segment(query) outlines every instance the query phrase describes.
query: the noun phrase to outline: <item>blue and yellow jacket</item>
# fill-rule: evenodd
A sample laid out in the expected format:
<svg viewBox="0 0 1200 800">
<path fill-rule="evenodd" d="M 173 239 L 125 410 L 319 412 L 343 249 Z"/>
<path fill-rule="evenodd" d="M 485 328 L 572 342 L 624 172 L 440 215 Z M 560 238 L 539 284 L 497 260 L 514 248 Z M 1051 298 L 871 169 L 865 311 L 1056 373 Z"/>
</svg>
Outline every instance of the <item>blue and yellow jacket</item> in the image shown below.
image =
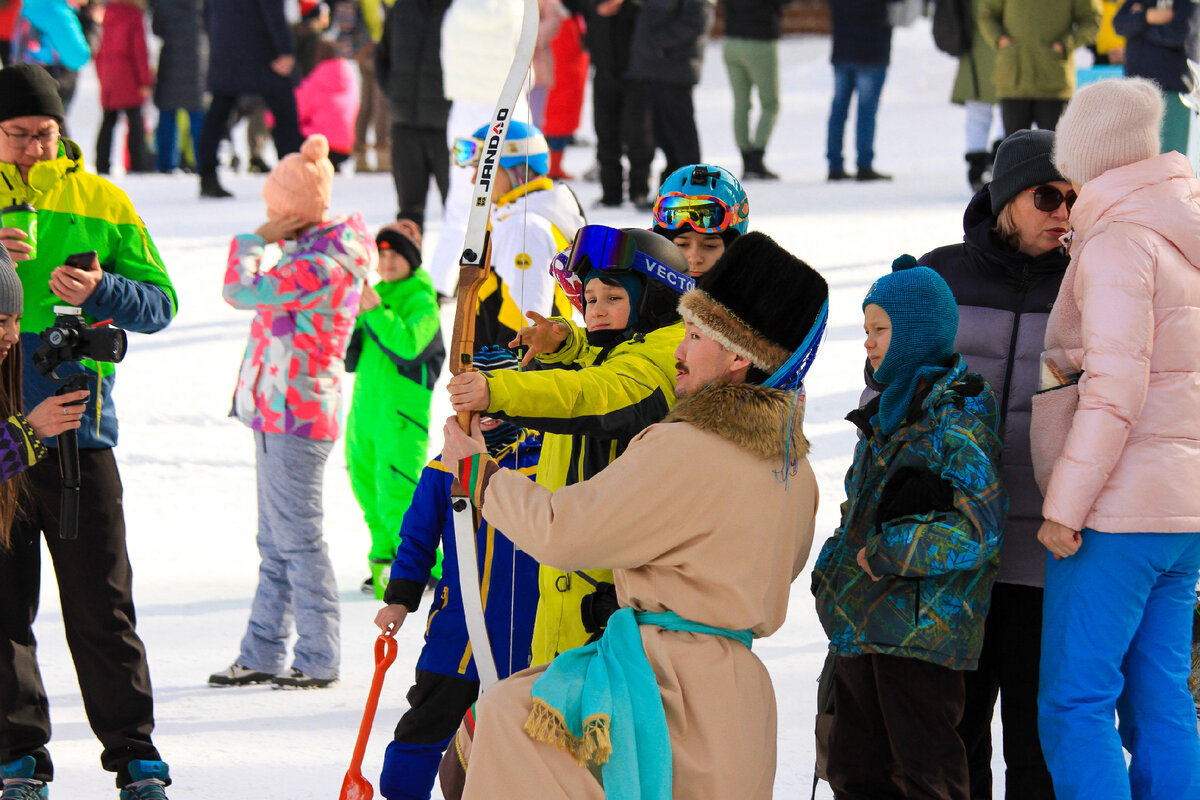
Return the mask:
<svg viewBox="0 0 1200 800">
<path fill-rule="evenodd" d="M 416 669 L 479 681 L 465 624 L 458 574 L 453 514 L 450 508 L 450 494 L 454 476 L 438 458 L 431 461 L 422 473 L 402 525 L 400 543 L 385 594 L 386 603 L 403 605 L 415 612 L 435 562 L 439 542 L 444 554 L 442 577 L 435 587 L 435 599 L 426 626 L 426 643 L 417 662 Z M 537 583 L 538 565 L 530 556 L 514 547 L 510 540 L 484 520 L 477 529 L 476 538 L 485 621 L 500 679 L 529 666 L 530 645 L 538 596 Z M 515 469 L 533 479 L 536 475 L 542 440 L 535 434 L 525 433 L 519 440 L 503 449 L 496 458 L 502 468 Z"/>
<path fill-rule="evenodd" d="M 968 372 L 960 355 L 952 368 L 913 402 L 905 422 L 891 437 L 885 438 L 878 427 L 878 397 L 847 417 L 864 431 L 845 481 L 847 499 L 841 507 L 842 525 L 825 543 L 814 567 L 812 582 L 818 615 L 830 640 L 830 651 L 846 656 L 879 653 L 914 658 L 958 670 L 975 669 L 982 645 L 984 621 L 997 571 L 1007 498 L 1000 479 L 999 416 L 995 396 L 980 376 Z M 953 510 L 937 510 L 878 522 L 880 500 L 888 480 L 904 467 L 928 471 L 948 482 L 953 490 Z M 877 581 L 873 581 L 856 561 L 861 548 Z"/>
<path fill-rule="evenodd" d="M 111 319 L 113 325 L 133 332 L 152 333 L 165 328 L 177 311 L 177 296 L 157 249 L 127 195 L 108 180 L 85 171 L 80 146 L 64 138 L 59 144 L 59 157 L 32 165 L 27 183 L 15 164 L 0 163 L 0 204 L 29 203 L 38 210 L 37 258 L 17 263 L 24 291 L 24 311 L 21 326 L 25 408 L 32 408 L 55 391 L 59 383 L 38 374 L 30 359 L 40 344 L 38 334 L 54 323 L 54 306 L 68 305 L 49 291 L 49 274 L 73 254 L 95 250 L 104 274 L 94 293 L 81 307 L 87 323 Z M 90 381 L 91 396 L 78 433 L 80 448 L 113 447 L 117 442 L 117 421 L 111 397 L 115 371 L 114 364 L 87 360 L 60 365 L 58 372 L 62 378 L 79 371 L 99 380 L 99 389 Z"/>
</svg>

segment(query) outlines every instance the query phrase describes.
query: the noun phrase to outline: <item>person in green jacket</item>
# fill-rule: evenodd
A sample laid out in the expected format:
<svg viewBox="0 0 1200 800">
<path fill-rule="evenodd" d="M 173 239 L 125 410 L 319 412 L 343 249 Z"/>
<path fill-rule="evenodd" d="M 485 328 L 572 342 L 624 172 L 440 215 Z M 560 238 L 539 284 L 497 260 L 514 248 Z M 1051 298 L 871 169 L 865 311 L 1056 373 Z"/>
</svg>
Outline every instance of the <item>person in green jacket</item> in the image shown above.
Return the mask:
<svg viewBox="0 0 1200 800">
<path fill-rule="evenodd" d="M 426 463 L 432 391 L 445 357 L 435 289 L 427 272 L 421 269 L 421 231 L 412 220 L 400 220 L 381 229 L 377 236 L 380 283 L 365 289 L 345 365 L 356 376 L 347 426 L 346 455 L 352 488 L 373 538 L 369 553 L 370 575 L 362 588 L 382 600 L 389 568 L 396 556 L 402 519 L 411 501 L 420 474 Z"/>
<path fill-rule="evenodd" d="M 533 312 L 526 314 L 535 324 L 520 330 L 511 345 L 526 344 L 525 365 L 537 358 L 542 369 L 525 372 L 463 373 L 452 378 L 448 386 L 454 411 L 480 411 L 544 433 L 537 482 L 552 491 L 593 477 L 624 452 L 631 438 L 663 418 L 675 400 L 676 350 L 684 335 L 677 308 L 679 294 L 694 285 L 681 252 L 664 237 L 643 229 L 587 225 L 579 230 L 570 250 L 556 256 L 550 269 L 574 306 L 584 312 L 586 331 L 564 317 L 545 318 Z M 539 600 L 533 635 L 531 667 L 547 663 L 560 653 L 583 644 L 600 631 L 617 605 L 611 570 L 562 571 L 543 566 L 539 570 Z"/>
<path fill-rule="evenodd" d="M 1006 133 L 1033 127 L 1052 130 L 1075 89 L 1074 50 L 1095 42 L 1102 15 L 1100 0 L 982 0 L 978 10 L 978 28 L 984 39 L 996 47 L 993 79 Z"/>
</svg>

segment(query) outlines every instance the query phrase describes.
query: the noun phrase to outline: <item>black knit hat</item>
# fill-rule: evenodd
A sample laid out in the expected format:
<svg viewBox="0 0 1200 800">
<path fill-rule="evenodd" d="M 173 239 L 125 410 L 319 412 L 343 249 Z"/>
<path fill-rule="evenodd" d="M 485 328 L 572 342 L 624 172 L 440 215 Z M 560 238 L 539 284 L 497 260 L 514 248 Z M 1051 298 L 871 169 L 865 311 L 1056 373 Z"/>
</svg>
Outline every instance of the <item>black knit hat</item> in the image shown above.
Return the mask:
<svg viewBox="0 0 1200 800">
<path fill-rule="evenodd" d="M 1064 179 L 1055 166 L 1051 157 L 1055 136 L 1054 131 L 1021 129 L 1015 132 L 1002 141 L 997 150 L 989 186 L 992 214 L 997 215 L 1011 199 L 1027 188 Z"/>
<path fill-rule="evenodd" d="M 408 219 L 401 219 L 396 222 L 381 228 L 376 237 L 377 246 L 381 249 L 390 248 L 406 259 L 414 270 L 420 267 L 422 262 L 421 248 L 422 236 L 420 227 L 413 221 Z"/>
<path fill-rule="evenodd" d="M 696 289 L 685 294 L 680 303 L 680 312 L 686 322 L 697 326 L 726 349 L 748 359 L 759 369 L 769 374 L 778 370 L 803 343 L 816 324 L 829 295 L 827 283 L 816 270 L 783 248 L 767 235 L 753 230 L 735 239 L 712 268 L 699 279 Z"/>
<path fill-rule="evenodd" d="M 19 64 L 0 69 L 0 122 L 23 116 L 49 116 L 61 123 L 66 115 L 60 95 L 58 82 L 42 67 L 30 64 Z"/>
</svg>

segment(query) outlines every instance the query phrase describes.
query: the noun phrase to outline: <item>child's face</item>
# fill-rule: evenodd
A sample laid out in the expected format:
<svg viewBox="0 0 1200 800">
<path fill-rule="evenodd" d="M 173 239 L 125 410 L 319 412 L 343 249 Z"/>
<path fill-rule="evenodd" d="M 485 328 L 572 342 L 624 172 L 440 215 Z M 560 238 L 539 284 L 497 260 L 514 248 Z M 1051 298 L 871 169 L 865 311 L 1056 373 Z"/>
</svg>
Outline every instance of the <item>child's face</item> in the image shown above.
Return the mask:
<svg viewBox="0 0 1200 800">
<path fill-rule="evenodd" d="M 889 315 L 879 305 L 869 304 L 864 308 L 864 328 L 866 335 L 865 346 L 870 364 L 873 370 L 877 370 L 884 359 L 889 348 L 892 331 L 892 327 Z"/>
<path fill-rule="evenodd" d="M 629 296 L 625 288 L 608 284 L 595 277 L 587 283 L 584 293 L 584 318 L 588 331 L 607 330 L 622 330 L 627 326 L 631 308 Z"/>
<path fill-rule="evenodd" d="M 399 281 L 407 278 L 412 274 L 412 269 L 406 258 L 394 250 L 390 249 L 380 249 L 378 271 L 382 281 Z"/>
<path fill-rule="evenodd" d="M 689 276 L 697 278 L 709 270 L 724 252 L 725 248 L 724 240 L 718 235 L 701 233 L 694 231 L 688 231 L 676 235 L 672 241 L 682 252 L 688 264 Z"/>
</svg>

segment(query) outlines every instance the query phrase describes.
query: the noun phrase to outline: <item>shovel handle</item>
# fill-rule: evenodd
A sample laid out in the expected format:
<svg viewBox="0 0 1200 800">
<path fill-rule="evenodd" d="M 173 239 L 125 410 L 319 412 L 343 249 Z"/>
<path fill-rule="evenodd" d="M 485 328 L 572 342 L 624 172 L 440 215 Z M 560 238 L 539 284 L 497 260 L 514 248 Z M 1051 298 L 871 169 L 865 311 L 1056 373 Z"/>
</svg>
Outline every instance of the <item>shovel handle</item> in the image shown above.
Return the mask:
<svg viewBox="0 0 1200 800">
<path fill-rule="evenodd" d="M 397 656 L 398 646 L 393 636 L 379 635 L 376 640 L 374 649 L 376 666 L 351 761 L 350 769 L 356 772 L 360 770 L 377 707 L 385 674 Z"/>
</svg>

